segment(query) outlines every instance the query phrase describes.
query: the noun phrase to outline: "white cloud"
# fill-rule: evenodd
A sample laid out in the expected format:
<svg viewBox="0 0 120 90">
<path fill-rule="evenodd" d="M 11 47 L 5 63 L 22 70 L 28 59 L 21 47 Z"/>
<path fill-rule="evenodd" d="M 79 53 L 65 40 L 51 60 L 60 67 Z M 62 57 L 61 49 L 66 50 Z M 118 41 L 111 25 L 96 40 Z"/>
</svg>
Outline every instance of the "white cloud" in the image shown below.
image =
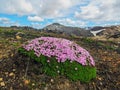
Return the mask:
<svg viewBox="0 0 120 90">
<path fill-rule="evenodd" d="M 55 19 L 64 24 L 78 26 L 82 25 L 83 27 L 87 23 L 91 21 L 98 24 L 109 22 L 119 22 L 120 20 L 120 12 L 119 14 L 120 8 L 120 0 L 84 0 L 34 0 L 0 0 L 0 13 L 8 14 L 23 15 L 27 16 L 29 21 L 38 22 L 42 21 L 46 19 L 51 19 L 55 20 Z M 61 18 L 62 18 L 62 20 L 58 19 Z M 83 22 L 84 21 L 86 22 Z"/>
<path fill-rule="evenodd" d="M 78 27 L 81 26 L 81 27 L 86 26 L 87 23 L 79 20 L 69 19 L 71 18 L 68 18 L 64 19 L 59 19 L 54 21 L 62 24 L 65 25 Z"/>
<path fill-rule="evenodd" d="M 120 12 L 119 14 L 120 8 L 120 0 L 106 0 L 108 1 L 100 0 L 94 0 L 92 1 L 85 6 L 81 6 L 80 9 L 80 11 L 76 11 L 75 13 L 75 17 L 79 18 L 80 19 L 92 21 L 97 22 L 101 21 L 99 22 L 108 22 L 112 21 L 110 22 L 114 21 L 112 22 L 116 21 L 120 21 Z"/>
<path fill-rule="evenodd" d="M 27 0 L 1 0 L 0 7 L 0 13 L 14 14 L 22 15 L 31 14 L 33 12 L 33 8 L 31 3 Z"/>
<path fill-rule="evenodd" d="M 41 4 L 40 4 L 38 9 L 36 9 L 36 13 L 37 11 L 36 15 L 37 14 L 40 16 L 47 18 L 53 18 L 65 16 L 68 12 L 69 14 L 69 10 L 68 9 L 72 7 L 73 7 L 73 6 L 78 4 L 78 1 L 82 1 L 80 0 L 75 0 L 77 1 L 69 0 L 41 0 Z"/>
<path fill-rule="evenodd" d="M 71 11 L 68 9 L 72 8 L 72 7 L 82 3 L 84 1 L 82 0 L 34 0 L 36 1 L 32 0 L 1 0 L 0 7 L 0 13 L 14 14 L 21 15 L 34 15 L 39 16 L 43 18 L 54 18 L 64 16 L 66 15 Z"/>
<path fill-rule="evenodd" d="M 8 18 L 4 17 L 0 17 L 0 25 L 5 26 L 19 26 L 21 24 L 18 22 L 12 21 Z"/>
<path fill-rule="evenodd" d="M 0 17 L 0 23 L 5 24 L 9 22 L 10 20 L 8 18 L 4 17 Z"/>
<path fill-rule="evenodd" d="M 40 22 L 44 20 L 40 17 L 38 16 L 37 16 L 28 16 L 28 20 L 31 21 L 36 22 Z"/>
<path fill-rule="evenodd" d="M 36 22 L 35 23 L 31 23 L 31 26 L 35 28 L 39 28 L 37 29 L 41 28 L 41 24 Z"/>
</svg>

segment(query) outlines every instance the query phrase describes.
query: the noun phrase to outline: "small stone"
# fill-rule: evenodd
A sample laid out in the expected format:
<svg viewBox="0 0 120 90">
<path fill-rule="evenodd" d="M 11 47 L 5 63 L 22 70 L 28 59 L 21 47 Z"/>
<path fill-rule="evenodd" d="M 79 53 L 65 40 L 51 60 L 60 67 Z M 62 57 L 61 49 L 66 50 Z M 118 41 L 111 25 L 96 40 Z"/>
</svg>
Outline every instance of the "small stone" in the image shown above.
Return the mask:
<svg viewBox="0 0 120 90">
<path fill-rule="evenodd" d="M 53 84 L 54 80 L 53 79 L 50 80 Z"/>
<path fill-rule="evenodd" d="M 45 87 L 44 90 L 48 90 L 48 87 Z"/>
<path fill-rule="evenodd" d="M 30 83 L 30 80 L 24 80 L 24 84 L 27 85 Z"/>
<path fill-rule="evenodd" d="M 35 83 L 32 83 L 32 86 L 35 86 Z"/>
<path fill-rule="evenodd" d="M 5 72 L 6 75 L 8 75 L 8 72 Z"/>
<path fill-rule="evenodd" d="M 20 39 L 22 38 L 18 35 L 17 34 L 16 39 Z"/>
<path fill-rule="evenodd" d="M 9 75 L 11 77 L 15 75 L 12 71 Z"/>
<path fill-rule="evenodd" d="M 0 78 L 0 81 L 3 81 L 3 78 Z"/>
<path fill-rule="evenodd" d="M 14 68 L 13 71 L 16 71 Z"/>
<path fill-rule="evenodd" d="M 100 83 L 101 87 L 103 84 L 101 81 Z"/>
<path fill-rule="evenodd" d="M 6 85 L 4 84 L 6 83 L 2 82 L 1 81 L 0 86 L 4 86 L 3 87 Z"/>
<path fill-rule="evenodd" d="M 97 79 L 101 81 L 103 79 L 101 77 L 97 77 L 99 78 Z"/>
</svg>

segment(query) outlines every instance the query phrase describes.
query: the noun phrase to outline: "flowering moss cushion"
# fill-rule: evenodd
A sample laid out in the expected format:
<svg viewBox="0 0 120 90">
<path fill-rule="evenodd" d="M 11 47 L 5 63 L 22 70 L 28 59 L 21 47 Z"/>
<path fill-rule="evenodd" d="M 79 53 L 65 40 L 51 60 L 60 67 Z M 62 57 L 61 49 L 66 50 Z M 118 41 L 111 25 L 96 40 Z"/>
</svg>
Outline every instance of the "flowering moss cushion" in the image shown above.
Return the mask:
<svg viewBox="0 0 120 90">
<path fill-rule="evenodd" d="M 89 52 L 84 49 L 77 44 L 69 40 L 68 40 L 61 38 L 45 37 L 41 37 L 32 40 L 27 43 L 28 44 L 23 45 L 23 47 L 19 48 L 19 52 L 26 55 L 35 60 L 43 64 L 43 71 L 47 74 L 52 76 L 61 75 L 59 74 L 64 75 L 73 80 L 79 80 L 83 82 L 89 82 L 91 79 L 96 77 L 96 72 L 95 63 L 92 57 L 89 53 Z"/>
</svg>

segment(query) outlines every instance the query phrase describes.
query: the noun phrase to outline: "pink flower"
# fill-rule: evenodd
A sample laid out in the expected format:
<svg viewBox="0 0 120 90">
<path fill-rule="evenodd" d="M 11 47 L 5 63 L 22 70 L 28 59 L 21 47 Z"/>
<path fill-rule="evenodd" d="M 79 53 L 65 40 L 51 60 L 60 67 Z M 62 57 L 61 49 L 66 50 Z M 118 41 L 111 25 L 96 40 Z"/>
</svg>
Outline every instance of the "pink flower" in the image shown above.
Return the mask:
<svg viewBox="0 0 120 90">
<path fill-rule="evenodd" d="M 59 62 L 65 62 L 66 60 L 70 60 L 70 62 L 75 61 L 83 65 L 91 65 L 95 66 L 95 63 L 92 57 L 89 53 L 89 52 L 85 50 L 85 49 L 81 47 L 77 44 L 73 42 L 62 38 L 46 37 L 39 37 L 41 38 L 37 38 L 32 40 L 28 42 L 28 44 L 23 46 L 23 49 L 24 47 L 27 51 L 34 50 L 35 54 L 35 55 L 39 57 L 41 54 L 48 57 L 52 57 L 54 56 L 57 60 Z M 89 64 L 85 61 L 88 60 L 89 60 L 90 63 Z M 49 62 L 49 60 L 46 61 Z"/>
</svg>

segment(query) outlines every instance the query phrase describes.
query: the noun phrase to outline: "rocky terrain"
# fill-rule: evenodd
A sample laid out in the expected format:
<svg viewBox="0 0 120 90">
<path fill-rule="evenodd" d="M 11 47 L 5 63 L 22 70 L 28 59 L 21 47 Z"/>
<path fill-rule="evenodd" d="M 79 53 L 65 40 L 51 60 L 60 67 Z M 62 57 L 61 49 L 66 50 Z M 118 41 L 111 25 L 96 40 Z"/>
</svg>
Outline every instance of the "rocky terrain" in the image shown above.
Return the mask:
<svg viewBox="0 0 120 90">
<path fill-rule="evenodd" d="M 86 30 L 82 28 L 76 27 L 65 26 L 58 23 L 55 23 L 51 24 L 43 28 L 43 31 L 50 32 L 52 32 L 60 34 L 73 35 L 78 36 L 80 36 L 89 37 L 94 35 L 89 31 L 91 30 Z"/>
<path fill-rule="evenodd" d="M 113 38 L 113 40 L 112 41 L 99 39 L 92 37 L 88 37 L 72 36 L 63 34 L 59 34 L 52 32 L 47 33 L 36 30 L 21 30 L 10 28 L 0 27 L 0 90 L 120 90 L 120 45 L 117 40 Z M 58 37 L 65 38 L 73 41 L 77 43 L 82 47 L 89 51 L 90 53 L 93 57 L 96 63 L 97 73 L 97 77 L 89 83 L 82 83 L 78 80 L 77 82 L 68 80 L 66 77 L 62 76 L 54 77 L 50 77 L 41 72 L 41 64 L 36 62 L 35 61 L 28 58 L 29 57 L 21 56 L 17 51 L 20 46 L 27 41 L 41 36 L 45 36 Z"/>
<path fill-rule="evenodd" d="M 113 38 L 117 38 L 120 37 L 120 36 L 118 36 L 120 34 L 120 26 L 118 25 L 117 26 L 106 26 L 106 27 L 94 27 L 90 29 L 90 31 L 100 31 L 100 32 L 99 32 L 96 34 L 97 36 L 104 36 L 110 38 L 113 37 Z M 116 35 L 116 37 L 114 37 Z M 101 31 L 100 30 L 101 30 Z"/>
</svg>

